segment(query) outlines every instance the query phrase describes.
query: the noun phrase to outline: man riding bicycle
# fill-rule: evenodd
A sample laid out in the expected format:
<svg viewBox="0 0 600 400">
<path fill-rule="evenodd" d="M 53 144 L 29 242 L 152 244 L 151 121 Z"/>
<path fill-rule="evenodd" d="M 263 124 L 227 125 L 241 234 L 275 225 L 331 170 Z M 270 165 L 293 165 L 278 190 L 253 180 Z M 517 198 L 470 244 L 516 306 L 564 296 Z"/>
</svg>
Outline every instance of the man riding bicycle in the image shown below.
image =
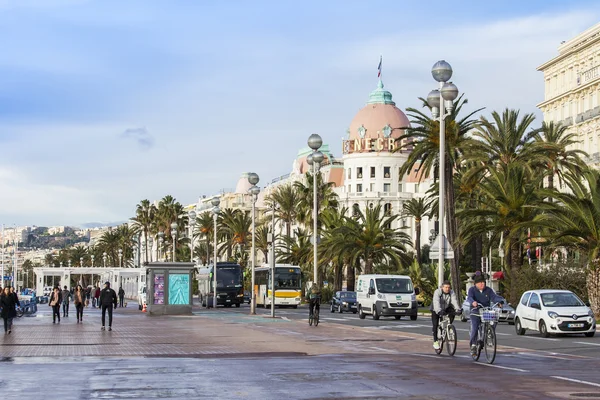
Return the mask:
<svg viewBox="0 0 600 400">
<path fill-rule="evenodd" d="M 320 311 L 320 301 L 321 293 L 319 288 L 314 282 L 310 290 L 309 297 L 309 316 L 313 317 L 314 310 L 315 308 Z"/>
<path fill-rule="evenodd" d="M 461 311 L 456 295 L 451 289 L 451 285 L 449 281 L 444 281 L 441 286 L 441 287 L 435 290 L 430 308 L 433 328 L 433 348 L 439 351 L 440 347 L 438 339 L 438 328 L 441 317 L 448 314 L 450 319 L 450 323 L 453 322 L 455 313 L 460 313 Z"/>
<path fill-rule="evenodd" d="M 474 281 L 475 285 L 469 289 L 467 296 L 467 300 L 470 305 L 470 321 L 471 325 L 470 336 L 470 348 L 472 354 L 476 353 L 477 349 L 476 345 L 479 327 L 481 323 L 478 307 L 489 307 L 494 303 L 499 303 L 499 307 L 501 307 L 503 303 L 503 298 L 495 293 L 495 291 L 491 288 L 486 286 L 486 281 L 484 276 L 480 271 L 476 271 Z"/>
</svg>

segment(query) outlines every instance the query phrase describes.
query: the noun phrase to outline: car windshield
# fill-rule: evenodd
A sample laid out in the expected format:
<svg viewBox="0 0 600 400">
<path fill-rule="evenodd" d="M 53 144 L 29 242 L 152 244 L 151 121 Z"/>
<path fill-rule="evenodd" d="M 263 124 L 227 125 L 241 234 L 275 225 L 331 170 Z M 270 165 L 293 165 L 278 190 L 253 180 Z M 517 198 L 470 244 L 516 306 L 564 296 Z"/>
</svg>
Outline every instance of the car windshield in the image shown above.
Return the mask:
<svg viewBox="0 0 600 400">
<path fill-rule="evenodd" d="M 584 304 L 577 296 L 572 293 L 567 293 L 560 292 L 556 293 L 545 293 L 541 294 L 541 299 L 544 306 L 549 307 L 577 307 L 584 306 Z"/>
<path fill-rule="evenodd" d="M 222 267 L 217 269 L 217 288 L 234 288 L 242 287 L 242 273 L 240 267 L 232 267 L 230 268 L 226 267 L 224 268 Z"/>
<path fill-rule="evenodd" d="M 301 275 L 300 270 L 290 269 L 277 269 L 275 277 L 275 287 L 283 289 L 300 289 L 300 281 Z"/>
<path fill-rule="evenodd" d="M 376 281 L 378 292 L 383 293 L 412 293 L 413 291 L 412 283 L 410 279 L 402 278 L 377 278 Z"/>
<path fill-rule="evenodd" d="M 341 292 L 340 295 L 340 299 L 353 300 L 357 299 L 356 298 L 356 293 L 354 292 Z"/>
</svg>

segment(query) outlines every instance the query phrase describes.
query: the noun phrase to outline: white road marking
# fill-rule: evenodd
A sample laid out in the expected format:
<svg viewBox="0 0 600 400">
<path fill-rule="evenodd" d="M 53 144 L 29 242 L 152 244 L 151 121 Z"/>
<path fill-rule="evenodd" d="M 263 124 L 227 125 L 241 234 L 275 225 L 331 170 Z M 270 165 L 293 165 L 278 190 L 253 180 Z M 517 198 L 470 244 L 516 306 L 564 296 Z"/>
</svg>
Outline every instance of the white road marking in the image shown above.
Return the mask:
<svg viewBox="0 0 600 400">
<path fill-rule="evenodd" d="M 527 352 L 519 352 L 516 354 L 506 354 L 506 356 L 513 357 L 523 356 L 532 357 L 549 358 L 556 359 L 569 360 L 573 360 L 570 358 L 560 357 L 556 355 L 544 355 L 535 353 Z"/>
<path fill-rule="evenodd" d="M 591 386 L 600 387 L 600 384 L 586 381 L 569 378 L 558 376 L 552 376 L 552 378 L 568 381 L 576 383 L 589 385 Z"/>
<path fill-rule="evenodd" d="M 436 355 L 418 354 L 415 353 L 411 355 L 422 357 L 432 358 L 441 359 L 451 359 L 448 357 L 443 357 Z"/>
<path fill-rule="evenodd" d="M 559 341 L 559 339 L 553 338 L 547 338 L 532 336 L 522 336 L 523 338 L 534 339 L 548 341 Z"/>
<path fill-rule="evenodd" d="M 595 346 L 600 346 L 600 343 L 585 342 L 581 342 L 577 341 L 576 342 L 572 342 L 574 343 L 590 345 Z"/>
<path fill-rule="evenodd" d="M 344 319 L 338 318 L 326 317 L 322 317 L 319 319 L 323 320 L 338 321 L 347 321 Z"/>
<path fill-rule="evenodd" d="M 509 367 L 492 364 L 482 363 L 479 364 L 491 367 L 503 369 L 516 371 L 521 372 L 530 372 L 530 371 L 512 367 Z"/>
<path fill-rule="evenodd" d="M 391 353 L 398 354 L 398 352 L 394 350 L 381 348 L 379 347 L 370 347 L 370 349 Z"/>
</svg>

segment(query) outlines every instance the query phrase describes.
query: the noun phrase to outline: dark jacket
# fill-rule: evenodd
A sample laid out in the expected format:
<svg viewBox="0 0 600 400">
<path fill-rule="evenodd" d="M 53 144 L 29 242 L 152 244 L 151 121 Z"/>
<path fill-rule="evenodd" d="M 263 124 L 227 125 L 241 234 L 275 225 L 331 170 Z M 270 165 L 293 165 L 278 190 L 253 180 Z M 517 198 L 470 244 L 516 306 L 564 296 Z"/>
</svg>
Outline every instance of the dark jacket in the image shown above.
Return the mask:
<svg viewBox="0 0 600 400">
<path fill-rule="evenodd" d="M 86 298 L 85 290 L 84 292 L 83 290 L 80 292 L 75 291 L 75 292 L 73 295 L 73 300 L 75 305 L 81 304 L 85 304 Z"/>
<path fill-rule="evenodd" d="M 103 288 L 100 294 L 100 304 L 103 306 L 109 306 L 113 303 L 115 308 L 117 307 L 118 301 L 116 293 L 112 288 L 108 287 L 108 288 Z"/>
<path fill-rule="evenodd" d="M 124 289 L 122 288 L 120 288 L 118 293 L 119 297 L 124 297 L 125 293 Z"/>
<path fill-rule="evenodd" d="M 16 318 L 16 306 L 15 297 L 10 294 L 5 296 L 4 294 L 0 296 L 0 306 L 2 310 L 0 314 L 2 318 Z"/>
<path fill-rule="evenodd" d="M 20 302 L 18 296 L 16 292 L 11 292 L 10 295 L 13 296 L 14 300 L 16 304 L 16 305 L 20 307 Z"/>
<path fill-rule="evenodd" d="M 478 313 L 471 304 L 475 301 L 482 306 L 489 307 L 493 303 L 503 301 L 502 297 L 496 294 L 494 290 L 487 286 L 481 291 L 474 286 L 469 289 L 467 297 L 468 302 L 472 313 Z"/>
<path fill-rule="evenodd" d="M 62 303 L 69 303 L 71 296 L 71 295 L 70 291 L 65 289 L 66 290 L 62 290 L 61 294 L 62 298 Z"/>
</svg>

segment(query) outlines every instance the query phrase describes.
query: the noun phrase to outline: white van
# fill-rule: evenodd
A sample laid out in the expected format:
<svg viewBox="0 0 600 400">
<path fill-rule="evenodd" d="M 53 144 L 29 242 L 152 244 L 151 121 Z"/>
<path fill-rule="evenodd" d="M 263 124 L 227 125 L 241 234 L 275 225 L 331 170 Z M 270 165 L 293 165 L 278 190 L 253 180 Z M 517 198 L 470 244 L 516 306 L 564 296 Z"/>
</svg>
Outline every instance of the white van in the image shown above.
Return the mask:
<svg viewBox="0 0 600 400">
<path fill-rule="evenodd" d="M 411 320 L 417 320 L 417 314 L 418 310 L 416 296 L 420 290 L 414 288 L 410 277 L 402 275 L 387 275 L 373 274 L 371 275 L 360 275 L 357 279 L 356 288 L 359 318 L 364 319 L 367 314 L 371 314 L 374 320 L 378 320 L 382 316 L 394 316 L 397 320 L 404 316 L 410 316 Z"/>
</svg>

